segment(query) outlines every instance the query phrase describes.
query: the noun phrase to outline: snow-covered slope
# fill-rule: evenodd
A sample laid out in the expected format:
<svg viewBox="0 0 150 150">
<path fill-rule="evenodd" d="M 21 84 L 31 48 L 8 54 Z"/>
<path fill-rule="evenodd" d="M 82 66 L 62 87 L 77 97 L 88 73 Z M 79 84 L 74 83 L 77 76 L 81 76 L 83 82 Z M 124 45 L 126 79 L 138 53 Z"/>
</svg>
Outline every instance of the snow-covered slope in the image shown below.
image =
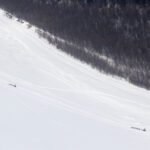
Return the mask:
<svg viewBox="0 0 150 150">
<path fill-rule="evenodd" d="M 61 52 L 44 40 L 39 38 L 34 32 L 34 28 L 27 30 L 26 23 L 22 24 L 16 21 L 15 19 L 11 20 L 4 16 L 4 12 L 0 10 L 0 150 L 101 150 L 150 150 L 150 92 L 127 83 L 99 73 L 99 72 Z M 146 128 L 146 132 L 140 131 L 142 130 L 131 129 L 131 127 L 136 127 L 142 129 Z M 16 84 L 16 88 L 9 84 Z"/>
</svg>

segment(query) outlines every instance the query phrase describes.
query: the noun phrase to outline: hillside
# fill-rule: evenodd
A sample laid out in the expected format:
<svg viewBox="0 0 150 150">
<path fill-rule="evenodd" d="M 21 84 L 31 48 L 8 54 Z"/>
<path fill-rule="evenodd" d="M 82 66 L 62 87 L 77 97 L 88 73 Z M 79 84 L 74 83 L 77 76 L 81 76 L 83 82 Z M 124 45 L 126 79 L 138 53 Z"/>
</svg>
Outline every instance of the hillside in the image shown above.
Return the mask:
<svg viewBox="0 0 150 150">
<path fill-rule="evenodd" d="M 0 149 L 3 150 L 74 150 L 111 150 L 150 150 L 150 92 L 127 83 L 127 82 L 107 76 L 76 60 L 49 44 L 46 40 L 38 38 L 35 32 L 35 27 L 28 28 L 28 23 L 24 22 L 20 23 L 16 18 L 9 19 L 1 9 L 0 14 L 0 100 Z"/>
<path fill-rule="evenodd" d="M 101 72 L 114 76 L 118 76 L 125 79 L 129 82 L 138 86 L 150 89 L 150 50 L 150 9 L 149 0 L 105 0 L 98 1 L 96 0 L 91 1 L 81 0 L 74 1 L 74 0 L 26 0 L 0 0 L 0 7 L 6 10 L 17 17 L 21 20 L 25 20 L 43 30 L 39 32 L 40 36 L 47 38 L 49 42 L 68 54 L 92 66 Z M 48 33 L 58 38 L 53 38 L 47 35 Z"/>
</svg>

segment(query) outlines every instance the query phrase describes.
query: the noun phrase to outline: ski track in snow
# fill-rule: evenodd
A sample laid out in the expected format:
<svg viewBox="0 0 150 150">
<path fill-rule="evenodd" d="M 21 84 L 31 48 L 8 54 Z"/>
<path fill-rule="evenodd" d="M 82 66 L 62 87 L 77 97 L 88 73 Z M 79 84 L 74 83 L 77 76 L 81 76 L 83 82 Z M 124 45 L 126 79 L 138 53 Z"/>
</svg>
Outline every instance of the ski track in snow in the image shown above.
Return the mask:
<svg viewBox="0 0 150 150">
<path fill-rule="evenodd" d="M 0 10 L 0 42 L 1 46 L 0 51 L 0 104 L 2 109 L 0 113 L 6 113 L 9 117 L 11 110 L 12 106 L 12 113 L 19 115 L 19 110 L 24 116 L 26 113 L 30 116 L 24 120 L 30 120 L 31 116 L 32 122 L 35 115 L 35 121 L 33 124 L 40 121 L 36 118 L 39 114 L 41 121 L 49 123 L 50 120 L 54 120 L 53 123 L 62 125 L 65 129 L 66 124 L 65 121 L 70 123 L 71 119 L 66 120 L 67 116 L 66 113 L 79 116 L 88 120 L 89 125 L 90 123 L 89 119 L 99 125 L 100 123 L 109 125 L 120 129 L 119 132 L 122 130 L 131 134 L 137 134 L 136 131 L 132 131 L 131 127 L 147 128 L 147 132 L 143 133 L 138 132 L 144 140 L 150 138 L 150 92 L 141 88 L 132 85 L 124 81 L 101 74 L 97 71 L 65 54 L 49 44 L 46 40 L 38 38 L 37 34 L 34 31 L 34 27 L 28 30 L 25 23 L 21 24 L 14 19 L 10 20 L 4 16 L 4 12 Z M 74 148 L 62 144 L 62 149 L 68 150 L 75 149 L 84 149 L 84 146 Z M 7 112 L 3 109 L 3 101 L 5 101 L 11 104 Z M 37 149 L 36 145 L 33 148 L 31 143 L 36 141 L 28 141 L 28 147 L 24 146 L 24 149 Z M 43 148 L 44 143 L 41 143 L 42 147 L 38 147 L 38 149 L 59 149 L 59 148 L 48 146 L 50 147 Z M 59 111 L 63 111 L 64 122 L 59 118 L 60 116 Z M 58 109 L 59 114 L 57 119 L 52 115 Z M 143 145 L 146 143 L 145 150 L 150 149 L 150 144 L 149 144 L 144 141 Z M 18 85 L 16 88 L 9 86 L 9 83 Z M 67 136 L 72 131 L 68 129 L 69 133 L 65 130 L 60 132 L 67 132 Z M 0 144 L 0 149 L 5 149 L 5 146 Z M 40 133 L 47 140 L 47 135 Z M 14 120 L 18 121 L 18 118 L 14 116 Z M 13 149 L 20 149 L 19 145 Z M 100 149 L 99 145 L 94 149 Z M 142 149 L 139 145 L 136 149 Z M 13 131 L 8 127 L 11 131 L 13 136 Z M 8 106 L 6 102 L 4 106 Z M 4 116 L 2 120 L 5 122 Z M 8 123 L 12 122 L 9 119 Z M 109 148 L 104 147 L 104 150 Z M 54 107 L 57 109 L 53 111 Z M 29 128 L 27 122 L 27 128 Z M 69 125 L 68 128 L 72 128 Z M 18 131 L 22 131 L 19 128 Z M 57 130 L 59 130 L 56 125 Z M 91 148 L 87 146 L 86 148 Z M 128 150 L 131 148 L 133 150 L 130 146 Z M 1 124 L 0 128 L 2 128 Z"/>
</svg>

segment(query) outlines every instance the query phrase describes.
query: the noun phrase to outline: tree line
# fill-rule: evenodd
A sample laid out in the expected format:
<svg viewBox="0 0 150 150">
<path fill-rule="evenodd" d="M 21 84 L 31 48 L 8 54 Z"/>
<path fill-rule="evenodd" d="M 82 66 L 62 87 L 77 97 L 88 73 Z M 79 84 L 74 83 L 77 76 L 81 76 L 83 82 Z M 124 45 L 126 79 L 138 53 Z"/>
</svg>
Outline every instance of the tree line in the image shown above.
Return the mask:
<svg viewBox="0 0 150 150">
<path fill-rule="evenodd" d="M 141 1 L 143 0 L 121 0 L 122 2 L 124 1 L 126 5 L 120 5 L 118 0 L 100 0 L 102 1 L 94 0 L 75 0 L 77 1 L 69 0 L 4 0 L 0 0 L 0 7 L 6 10 L 21 19 L 27 20 L 31 24 L 35 25 L 43 30 L 38 32 L 39 35 L 45 38 L 51 43 L 57 46 L 61 50 L 62 50 L 76 58 L 89 64 L 93 67 L 108 74 L 116 75 L 124 78 L 130 82 L 139 86 L 144 87 L 150 90 L 150 19 L 150 10 L 149 1 L 147 0 Z M 58 40 L 58 38 L 52 38 L 46 33 L 49 33 L 64 40 L 65 42 Z M 119 5 L 110 5 L 113 4 L 117 4 Z"/>
</svg>

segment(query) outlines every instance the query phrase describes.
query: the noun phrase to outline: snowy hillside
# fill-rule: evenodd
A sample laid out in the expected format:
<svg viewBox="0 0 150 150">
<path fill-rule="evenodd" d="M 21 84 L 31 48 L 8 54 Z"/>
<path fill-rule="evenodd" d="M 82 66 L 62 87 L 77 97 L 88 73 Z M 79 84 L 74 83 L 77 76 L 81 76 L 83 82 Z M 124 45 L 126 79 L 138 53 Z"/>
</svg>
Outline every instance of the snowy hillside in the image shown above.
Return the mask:
<svg viewBox="0 0 150 150">
<path fill-rule="evenodd" d="M 38 38 L 34 31 L 34 28 L 28 29 L 26 23 L 22 24 L 16 21 L 16 19 L 10 20 L 5 16 L 3 11 L 0 11 L 0 150 L 101 150 L 150 150 L 150 92 L 127 83 L 127 82 L 112 78 L 102 74 L 82 63 L 61 52 L 54 47 L 50 45 L 44 40 Z M 146 132 L 142 131 L 145 127 Z M 131 127 L 140 129 L 132 129 Z"/>
</svg>

